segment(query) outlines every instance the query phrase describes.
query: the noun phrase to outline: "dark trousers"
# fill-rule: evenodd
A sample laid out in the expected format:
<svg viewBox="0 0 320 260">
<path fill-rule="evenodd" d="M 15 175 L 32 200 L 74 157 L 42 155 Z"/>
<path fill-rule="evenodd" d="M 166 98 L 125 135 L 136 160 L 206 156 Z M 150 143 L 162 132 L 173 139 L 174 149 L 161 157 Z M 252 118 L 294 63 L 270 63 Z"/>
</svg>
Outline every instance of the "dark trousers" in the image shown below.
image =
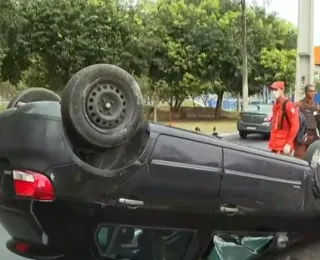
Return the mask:
<svg viewBox="0 0 320 260">
<path fill-rule="evenodd" d="M 317 130 L 315 129 L 308 129 L 307 134 L 307 141 L 305 144 L 295 143 L 295 151 L 294 156 L 297 158 L 304 159 L 306 151 L 310 144 L 314 142 L 314 141 L 319 139 L 317 135 Z"/>
</svg>

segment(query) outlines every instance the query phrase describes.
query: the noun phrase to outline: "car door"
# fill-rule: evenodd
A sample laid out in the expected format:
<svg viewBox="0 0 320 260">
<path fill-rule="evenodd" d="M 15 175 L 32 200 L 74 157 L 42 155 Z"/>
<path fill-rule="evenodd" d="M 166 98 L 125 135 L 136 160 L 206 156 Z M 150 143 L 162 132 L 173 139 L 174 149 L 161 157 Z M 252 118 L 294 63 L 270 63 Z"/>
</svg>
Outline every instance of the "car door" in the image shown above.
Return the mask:
<svg viewBox="0 0 320 260">
<path fill-rule="evenodd" d="M 174 259 L 181 260 L 199 259 L 213 231 L 212 225 L 213 215 L 217 212 L 222 170 L 222 148 L 213 144 L 187 139 L 180 137 L 161 134 L 157 139 L 148 164 L 143 167 L 121 186 L 108 202 L 112 207 L 105 208 L 105 222 L 120 223 L 125 227 L 130 226 L 135 229 L 135 233 L 142 229 L 152 229 L 156 236 L 168 236 L 166 247 L 162 252 L 171 251 L 176 255 Z M 106 234 L 110 225 L 106 223 L 103 226 Z M 139 251 L 145 247 L 139 245 Z M 153 252 L 160 251 L 153 248 Z M 152 242 L 149 237 L 146 241 Z M 103 254 L 108 255 L 105 250 Z M 149 260 L 150 258 L 140 258 Z"/>
<path fill-rule="evenodd" d="M 263 151 L 255 151 L 244 148 L 241 150 L 226 148 L 224 150 L 224 173 L 221 185 L 220 202 L 220 209 L 221 219 L 219 228 L 225 230 L 233 230 L 240 229 L 248 231 L 252 229 L 255 231 L 273 230 L 277 229 L 277 225 L 282 228 L 291 223 L 285 219 L 291 217 L 297 216 L 303 211 L 304 203 L 304 189 L 303 185 L 305 176 L 305 171 L 306 167 L 301 164 L 292 162 L 281 155 L 276 155 Z M 275 217 L 278 221 L 272 221 Z"/>
<path fill-rule="evenodd" d="M 218 205 L 218 200 L 220 188 L 222 169 L 222 148 L 215 145 L 163 134 L 158 137 L 151 157 L 149 165 L 137 173 L 119 189 L 112 199 L 114 201 L 118 201 L 122 198 L 140 202 L 139 208 L 170 212 L 193 212 L 204 214 L 212 214 L 216 212 Z"/>
</svg>

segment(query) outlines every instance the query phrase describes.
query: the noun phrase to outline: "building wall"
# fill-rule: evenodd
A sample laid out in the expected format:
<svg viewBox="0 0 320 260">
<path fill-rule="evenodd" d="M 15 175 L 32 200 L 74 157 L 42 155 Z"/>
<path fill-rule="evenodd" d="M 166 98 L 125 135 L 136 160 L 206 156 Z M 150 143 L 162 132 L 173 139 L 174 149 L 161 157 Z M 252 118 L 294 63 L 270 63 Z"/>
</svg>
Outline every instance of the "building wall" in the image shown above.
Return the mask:
<svg viewBox="0 0 320 260">
<path fill-rule="evenodd" d="M 320 66 L 320 46 L 315 46 L 314 49 L 314 64 Z"/>
</svg>

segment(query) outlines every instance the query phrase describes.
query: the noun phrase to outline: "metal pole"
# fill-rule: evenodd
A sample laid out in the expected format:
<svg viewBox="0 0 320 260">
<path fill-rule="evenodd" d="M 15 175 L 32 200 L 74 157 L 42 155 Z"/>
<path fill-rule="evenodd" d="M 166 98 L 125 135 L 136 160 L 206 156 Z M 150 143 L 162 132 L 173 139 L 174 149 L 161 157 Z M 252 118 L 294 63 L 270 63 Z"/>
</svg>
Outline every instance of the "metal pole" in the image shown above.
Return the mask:
<svg viewBox="0 0 320 260">
<path fill-rule="evenodd" d="M 295 99 L 296 101 L 304 97 L 304 86 L 307 84 L 313 84 L 314 78 L 314 55 L 313 51 L 314 37 L 314 0 L 299 0 L 298 15 L 298 31 L 296 69 Z"/>
<path fill-rule="evenodd" d="M 246 111 L 248 106 L 249 101 L 248 78 L 248 67 L 247 46 L 247 21 L 246 0 L 241 0 L 242 22 L 241 20 L 242 30 L 242 36 L 241 34 L 242 40 L 242 96 L 243 102 L 242 111 Z"/>
<path fill-rule="evenodd" d="M 154 109 L 153 114 L 154 112 L 154 122 L 157 122 L 157 85 L 155 85 L 155 90 L 153 94 Z"/>
</svg>

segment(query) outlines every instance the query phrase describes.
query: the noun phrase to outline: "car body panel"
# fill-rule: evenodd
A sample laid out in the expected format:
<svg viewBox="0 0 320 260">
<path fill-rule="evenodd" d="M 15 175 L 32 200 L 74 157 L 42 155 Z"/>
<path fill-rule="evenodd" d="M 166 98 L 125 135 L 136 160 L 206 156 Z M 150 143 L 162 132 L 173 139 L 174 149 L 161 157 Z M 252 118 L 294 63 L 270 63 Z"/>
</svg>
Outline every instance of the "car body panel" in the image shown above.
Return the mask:
<svg viewBox="0 0 320 260">
<path fill-rule="evenodd" d="M 263 134 L 270 134 L 270 122 L 256 123 L 247 123 L 239 120 L 238 122 L 237 120 L 237 130 L 240 131 L 247 132 L 248 134 L 252 133 Z"/>
<path fill-rule="evenodd" d="M 268 160 L 263 155 L 251 154 L 229 149 L 224 149 L 224 168 L 225 172 L 221 189 L 221 203 L 229 203 L 240 207 L 245 211 L 256 211 L 257 214 L 270 214 L 281 215 L 285 212 L 293 215 L 301 213 L 304 208 L 303 202 L 304 194 L 303 185 L 305 176 L 303 166 L 300 170 L 297 166 L 284 161 Z M 263 171 L 260 169 L 269 169 Z M 256 198 L 252 201 L 250 198 Z"/>
<path fill-rule="evenodd" d="M 77 156 L 65 135 L 61 122 L 59 104 L 54 102 L 34 102 L 18 109 L 12 109 L 0 114 L 0 164 L 0 208 L 0 222 L 14 239 L 25 241 L 35 245 L 54 249 L 59 253 L 71 248 L 75 250 L 89 248 L 91 254 L 107 256 L 108 252 L 101 248 L 104 242 L 97 242 L 99 230 L 103 227 L 117 227 L 111 233 L 117 235 L 126 230 L 154 230 L 163 237 L 163 231 L 171 233 L 175 230 L 185 234 L 192 234 L 192 239 L 181 254 L 179 260 L 193 260 L 201 257 L 214 233 L 218 231 L 271 234 L 286 230 L 294 232 L 310 231 L 320 225 L 317 217 L 319 213 L 318 203 L 312 192 L 312 171 L 305 161 L 227 142 L 215 137 L 172 127 L 150 123 L 149 136 L 144 148 L 129 164 L 121 168 L 107 168 L 112 157 L 105 153 L 98 155 L 106 160 L 101 164 L 93 159 L 86 161 Z M 12 169 L 27 169 L 42 173 L 53 183 L 56 199 L 50 203 L 16 198 L 13 190 Z M 236 214 L 221 210 L 221 206 L 240 209 Z M 17 228 L 18 223 L 22 224 L 24 228 Z M 136 242 L 128 240 L 131 246 Z"/>
<path fill-rule="evenodd" d="M 221 186 L 220 201 L 220 207 L 230 207 L 238 209 L 237 213 L 230 216 L 225 222 L 221 221 L 222 225 L 222 229 L 237 230 L 257 230 L 258 226 L 262 233 L 271 230 L 281 232 L 281 228 L 283 228 L 282 217 L 286 223 L 294 222 L 285 230 L 294 230 L 294 225 L 295 217 L 299 218 L 305 211 L 305 188 L 306 182 L 309 172 L 305 171 L 305 167 L 297 165 L 277 159 L 266 160 L 264 155 L 251 154 L 233 150 L 225 149 L 224 154 L 225 170 Z M 245 225 L 239 225 L 239 222 L 246 220 Z M 276 223 L 270 220 L 273 218 L 277 219 Z M 221 220 L 225 216 L 222 211 Z"/>
<path fill-rule="evenodd" d="M 137 199 L 144 202 L 144 207 L 154 210 L 175 211 L 183 211 L 188 212 L 189 208 L 194 208 L 195 212 L 201 213 L 212 214 L 216 211 L 218 202 L 222 172 L 222 148 L 208 144 L 161 134 L 157 139 L 150 161 L 149 167 L 144 171 L 140 171 L 132 178 L 123 185 L 114 196 L 120 198 Z"/>
</svg>

